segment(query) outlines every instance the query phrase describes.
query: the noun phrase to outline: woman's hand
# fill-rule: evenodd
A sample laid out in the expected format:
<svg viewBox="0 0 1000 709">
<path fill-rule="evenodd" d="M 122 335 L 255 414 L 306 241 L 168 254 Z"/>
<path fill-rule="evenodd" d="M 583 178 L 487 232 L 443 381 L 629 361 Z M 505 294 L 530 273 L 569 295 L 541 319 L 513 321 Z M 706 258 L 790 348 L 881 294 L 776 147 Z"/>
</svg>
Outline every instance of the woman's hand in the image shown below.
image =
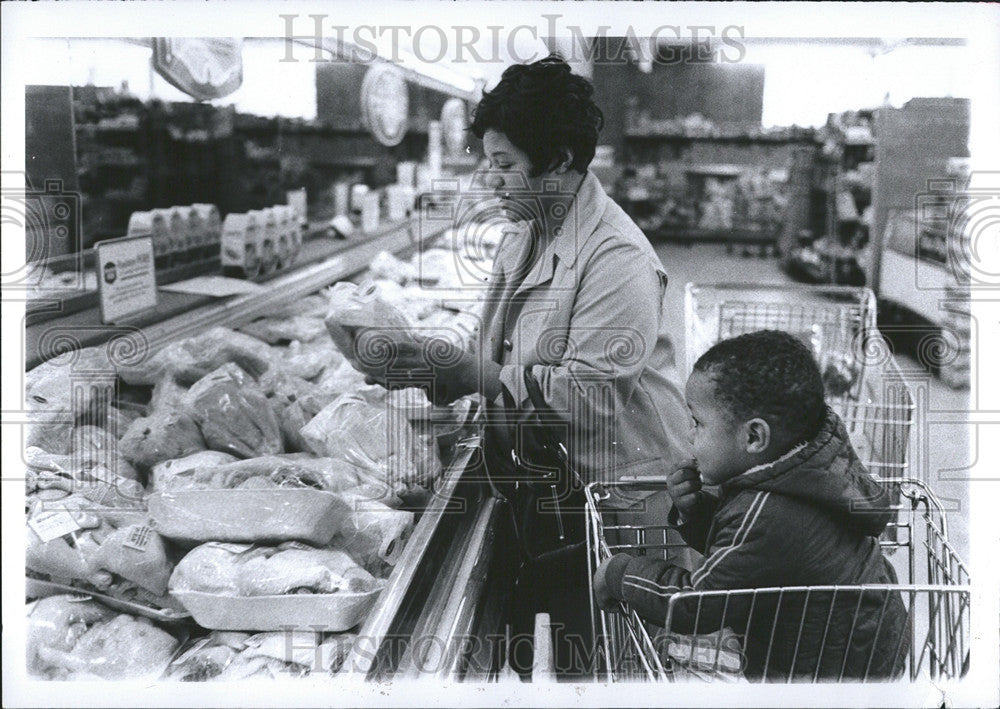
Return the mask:
<svg viewBox="0 0 1000 709">
<path fill-rule="evenodd" d="M 418 341 L 407 333 L 368 328 L 353 332 L 355 339 L 354 356 L 351 360 L 352 365 L 366 376 L 366 382 L 379 384 L 390 389 L 413 387 L 423 388 L 435 403 L 447 403 L 467 394 L 480 392 L 492 399 L 499 395 L 499 364 L 481 358 L 476 354 L 442 338 L 433 337 Z"/>
</svg>

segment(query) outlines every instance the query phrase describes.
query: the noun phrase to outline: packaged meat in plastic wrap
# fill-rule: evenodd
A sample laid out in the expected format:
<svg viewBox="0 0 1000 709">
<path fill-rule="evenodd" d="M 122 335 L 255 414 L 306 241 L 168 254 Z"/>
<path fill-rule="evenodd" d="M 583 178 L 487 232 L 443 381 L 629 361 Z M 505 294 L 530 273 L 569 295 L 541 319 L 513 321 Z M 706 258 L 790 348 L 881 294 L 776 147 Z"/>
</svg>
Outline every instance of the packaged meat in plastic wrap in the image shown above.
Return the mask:
<svg viewBox="0 0 1000 709">
<path fill-rule="evenodd" d="M 163 538 L 147 524 L 135 524 L 114 530 L 102 542 L 93 560 L 95 567 L 118 575 L 158 596 L 165 595 L 173 566 L 168 557 Z"/>
<path fill-rule="evenodd" d="M 275 547 L 264 547 L 210 542 L 195 548 L 178 564 L 170 583 L 171 590 L 189 610 L 198 624 L 209 629 L 226 630 L 279 630 L 289 626 L 316 627 L 335 632 L 347 630 L 358 624 L 368 612 L 384 585 L 361 567 L 342 550 L 320 549 L 292 541 Z"/>
<path fill-rule="evenodd" d="M 167 375 L 182 385 L 189 386 L 226 363 L 234 363 L 256 379 L 271 366 L 272 352 L 267 344 L 256 338 L 225 327 L 215 327 L 202 334 L 172 343 L 159 350 L 141 364 L 118 367 L 118 374 L 127 384 L 144 385 L 154 385 Z"/>
<path fill-rule="evenodd" d="M 359 342 L 356 350 L 354 332 L 367 329 L 395 331 L 394 338 L 399 339 L 410 335 L 412 324 L 407 316 L 396 306 L 386 300 L 379 285 L 372 282 L 366 282 L 360 285 L 340 281 L 328 290 L 329 307 L 324 322 L 331 337 L 344 356 L 350 360 L 366 357 L 379 357 L 383 341 L 375 332 Z"/>
<path fill-rule="evenodd" d="M 314 316 L 293 315 L 288 317 L 266 317 L 258 319 L 239 327 L 239 331 L 272 345 L 294 341 L 308 342 L 324 336 L 326 332 L 322 317 Z"/>
<path fill-rule="evenodd" d="M 116 457 L 107 464 L 79 454 L 54 455 L 35 447 L 27 447 L 24 454 L 27 476 L 29 481 L 28 490 L 57 488 L 70 492 L 80 492 L 89 496 L 100 495 L 124 496 L 133 502 L 141 500 L 142 487 L 137 479 L 138 475 L 132 466 L 122 459 Z"/>
<path fill-rule="evenodd" d="M 348 510 L 346 502 L 337 494 L 325 489 L 326 477 L 283 458 L 271 456 L 183 471 L 171 477 L 160 491 L 153 493 L 148 500 L 150 514 L 157 529 L 166 537 L 185 542 L 223 541 L 236 542 L 276 542 L 300 540 L 323 545 L 341 528 Z"/>
<path fill-rule="evenodd" d="M 166 595 L 166 588 L 173 566 L 171 554 L 162 538 L 149 524 L 148 515 L 144 509 L 102 507 L 79 495 L 72 495 L 57 502 L 35 505 L 29 514 L 26 550 L 26 566 L 29 571 L 47 576 L 54 581 L 79 585 L 82 591 L 90 588 L 117 598 L 157 608 L 168 608 L 174 605 Z"/>
<path fill-rule="evenodd" d="M 236 457 L 220 451 L 203 451 L 180 458 L 167 460 L 157 464 L 152 469 L 149 479 L 149 488 L 153 491 L 159 490 L 167 486 L 172 478 L 182 473 L 199 468 L 213 467 L 237 461 Z"/>
<path fill-rule="evenodd" d="M 46 679 L 75 680 L 102 680 L 157 679 L 168 665 L 179 644 L 174 636 L 154 626 L 149 620 L 115 612 L 94 601 L 72 595 L 61 595 L 40 599 L 31 605 L 28 616 L 27 635 L 27 666 L 30 675 Z"/>
<path fill-rule="evenodd" d="M 414 523 L 414 512 L 394 509 L 369 497 L 367 491 L 360 488 L 342 493 L 351 510 L 347 519 L 336 536 L 330 542 L 331 546 L 345 550 L 371 573 L 379 577 L 388 576 L 389 568 L 397 562 L 413 529 Z"/>
<path fill-rule="evenodd" d="M 208 448 L 229 453 L 240 458 L 250 458 L 283 452 L 282 439 L 278 422 L 265 396 L 237 365 L 228 362 L 192 385 L 185 398 L 185 409 L 198 424 Z"/>
<path fill-rule="evenodd" d="M 327 370 L 338 367 L 345 361 L 344 357 L 329 338 L 322 338 L 306 343 L 294 341 L 283 351 L 278 363 L 281 369 L 289 374 L 308 380 L 314 380 Z"/>
<path fill-rule="evenodd" d="M 147 471 L 160 462 L 175 458 L 180 458 L 206 449 L 206 442 L 195 420 L 187 413 L 179 409 L 164 409 L 153 412 L 150 416 L 137 419 L 125 432 L 118 445 L 120 451 L 123 457 L 141 471 Z"/>
<path fill-rule="evenodd" d="M 356 635 L 348 633 L 326 635 L 310 631 L 285 629 L 281 631 L 251 634 L 229 631 L 214 631 L 206 637 L 191 641 L 176 657 L 165 675 L 165 679 L 184 681 L 226 681 L 250 679 L 281 679 L 326 673 L 333 674 L 341 668 L 356 639 Z"/>
<path fill-rule="evenodd" d="M 386 406 L 375 406 L 356 395 L 343 395 L 319 412 L 300 432 L 313 453 L 319 456 L 338 457 L 344 458 L 365 468 L 378 471 L 391 484 L 398 482 L 409 485 L 426 485 L 442 471 L 435 444 L 416 434 L 405 416 L 394 414 L 390 416 Z"/>
<path fill-rule="evenodd" d="M 381 251 L 373 258 L 369 267 L 369 273 L 372 278 L 385 279 L 403 285 L 417 277 L 417 269 L 410 263 L 402 261 L 387 251 Z"/>
<path fill-rule="evenodd" d="M 367 592 L 378 586 L 377 580 L 364 570 L 347 554 L 342 550 L 317 548 L 297 542 L 289 542 L 274 547 L 210 542 L 193 549 L 179 562 L 170 581 L 170 588 L 175 591 L 227 592 L 239 596 L 283 595 L 301 593 Z"/>
<path fill-rule="evenodd" d="M 54 419 L 61 420 L 68 411 L 74 419 L 86 419 L 88 423 L 103 424 L 109 402 L 108 392 L 113 391 L 116 377 L 116 367 L 109 358 L 106 348 L 89 347 L 68 352 L 43 362 L 28 372 L 25 381 L 25 399 L 28 409 L 38 415 L 38 421 L 45 421 L 44 413 L 51 413 Z"/>
<path fill-rule="evenodd" d="M 400 483 L 391 485 L 376 471 L 340 458 L 318 457 L 305 453 L 297 453 L 279 456 L 324 477 L 325 490 L 333 492 L 351 491 L 356 494 L 362 495 L 367 499 L 378 501 L 391 507 L 398 507 L 401 503 L 401 496 L 407 492 L 407 485 Z"/>
</svg>

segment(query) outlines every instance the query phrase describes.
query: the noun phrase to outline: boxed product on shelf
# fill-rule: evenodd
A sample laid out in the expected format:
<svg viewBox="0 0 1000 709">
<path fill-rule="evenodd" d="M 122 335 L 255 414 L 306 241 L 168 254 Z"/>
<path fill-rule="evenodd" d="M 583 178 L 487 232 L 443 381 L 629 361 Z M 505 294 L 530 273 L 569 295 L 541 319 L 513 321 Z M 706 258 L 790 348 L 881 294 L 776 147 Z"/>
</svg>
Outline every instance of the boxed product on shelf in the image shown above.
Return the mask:
<svg viewBox="0 0 1000 709">
<path fill-rule="evenodd" d="M 201 256 L 205 258 L 218 258 L 222 232 L 222 223 L 218 209 L 214 204 L 197 203 L 190 206 L 197 213 L 201 224 L 201 237 L 199 245 Z"/>
<path fill-rule="evenodd" d="M 151 236 L 155 262 L 158 270 L 168 266 L 172 248 L 170 229 L 168 220 L 161 210 L 132 212 L 127 231 L 127 236 Z"/>
<path fill-rule="evenodd" d="M 255 278 L 261 271 L 261 257 L 258 247 L 258 236 L 259 226 L 257 216 L 251 213 L 241 214 L 232 213 L 227 215 L 223 224 L 221 242 L 221 263 L 224 274 L 240 277 Z"/>
</svg>

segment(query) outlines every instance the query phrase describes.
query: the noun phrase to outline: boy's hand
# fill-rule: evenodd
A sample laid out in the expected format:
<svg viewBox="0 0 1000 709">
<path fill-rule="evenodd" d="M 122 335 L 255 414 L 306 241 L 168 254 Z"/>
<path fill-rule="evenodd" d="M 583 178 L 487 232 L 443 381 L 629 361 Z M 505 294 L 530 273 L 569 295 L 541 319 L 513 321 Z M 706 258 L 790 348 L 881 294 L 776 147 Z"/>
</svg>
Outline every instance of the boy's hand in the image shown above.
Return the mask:
<svg viewBox="0 0 1000 709">
<path fill-rule="evenodd" d="M 676 469 L 667 476 L 667 487 L 673 503 L 681 517 L 682 521 L 687 519 L 694 510 L 698 502 L 702 487 L 701 478 L 696 466 L 696 461 L 692 459 L 687 459 Z"/>
<path fill-rule="evenodd" d="M 606 559 L 600 565 L 594 575 L 593 580 L 593 589 L 595 601 L 600 609 L 607 611 L 614 611 L 619 609 L 619 600 L 614 595 L 608 584 L 607 571 L 612 559 Z"/>
</svg>

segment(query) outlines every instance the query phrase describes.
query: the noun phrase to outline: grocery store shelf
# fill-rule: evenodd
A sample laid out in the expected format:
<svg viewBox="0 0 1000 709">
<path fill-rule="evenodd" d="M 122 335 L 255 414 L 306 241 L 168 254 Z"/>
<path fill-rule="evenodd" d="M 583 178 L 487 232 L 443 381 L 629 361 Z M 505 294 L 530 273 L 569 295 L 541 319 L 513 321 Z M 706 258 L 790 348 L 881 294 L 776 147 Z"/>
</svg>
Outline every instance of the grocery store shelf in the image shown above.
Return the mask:
<svg viewBox="0 0 1000 709">
<path fill-rule="evenodd" d="M 25 334 L 25 362 L 28 369 L 64 351 L 69 342 L 74 348 L 98 345 L 106 342 L 122 340 L 122 344 L 152 351 L 174 340 L 194 335 L 214 326 L 240 324 L 280 305 L 313 293 L 334 282 L 357 274 L 367 269 L 373 257 L 382 250 L 399 254 L 439 236 L 444 228 L 425 233 L 418 231 L 413 220 L 389 225 L 359 240 L 341 241 L 321 237 L 304 243 L 295 270 L 277 273 L 264 281 L 266 291 L 223 299 L 159 290 L 157 307 L 154 311 L 130 321 L 114 325 L 102 324 L 98 308 L 94 306 L 48 319 L 43 322 L 28 322 Z M 57 301 L 48 301 L 57 311 L 62 305 Z"/>
</svg>

